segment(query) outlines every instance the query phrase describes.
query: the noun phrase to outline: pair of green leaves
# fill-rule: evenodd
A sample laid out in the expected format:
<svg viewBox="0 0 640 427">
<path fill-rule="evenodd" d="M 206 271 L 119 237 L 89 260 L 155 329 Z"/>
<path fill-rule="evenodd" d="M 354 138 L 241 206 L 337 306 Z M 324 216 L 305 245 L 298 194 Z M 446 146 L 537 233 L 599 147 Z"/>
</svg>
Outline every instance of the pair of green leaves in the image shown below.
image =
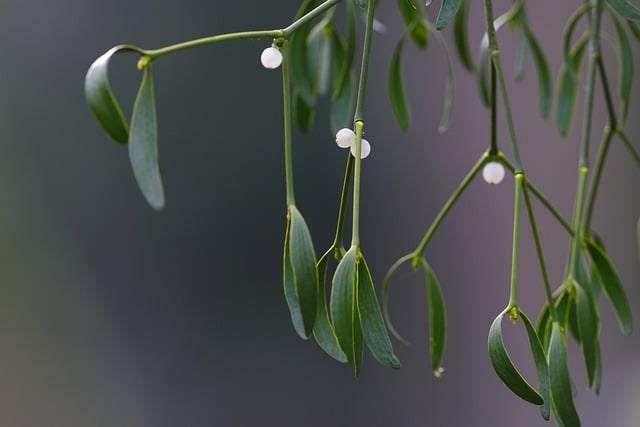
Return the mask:
<svg viewBox="0 0 640 427">
<path fill-rule="evenodd" d="M 305 221 L 295 205 L 288 205 L 288 211 L 284 247 L 283 264 L 284 292 L 295 330 L 303 339 L 307 339 L 313 332 L 317 313 L 317 300 L 319 292 L 318 275 L 316 267 L 316 258 L 311 236 Z"/>
<path fill-rule="evenodd" d="M 118 46 L 113 48 L 94 61 L 87 73 L 85 81 L 85 95 L 90 108 L 101 125 L 108 135 L 117 142 L 123 144 L 128 144 L 131 163 L 136 180 L 140 189 L 148 203 L 155 209 L 161 209 L 165 202 L 163 188 L 158 165 L 157 124 L 151 62 L 143 56 L 140 62 L 143 73 L 142 81 L 134 104 L 130 129 L 110 86 L 108 75 L 108 65 L 110 60 L 115 54 L 123 52 L 135 52 L 142 54 L 141 49 L 131 46 Z"/>
<path fill-rule="evenodd" d="M 401 59 L 405 40 L 408 34 L 417 47 L 424 50 L 428 47 L 429 33 L 434 35 L 444 51 L 446 59 L 446 78 L 443 113 L 438 130 L 443 133 L 448 129 L 452 117 L 454 97 L 454 84 L 453 69 L 447 46 L 438 30 L 427 20 L 421 8 L 408 3 L 404 0 L 398 0 L 398 4 L 404 19 L 406 27 L 406 32 L 397 43 L 391 60 L 389 72 L 389 96 L 395 117 L 401 129 L 406 132 L 410 125 L 410 113 L 404 89 L 401 67 Z M 446 15 L 450 21 L 453 16 L 447 14 L 453 13 L 450 9 Z"/>
<path fill-rule="evenodd" d="M 393 369 L 400 369 L 400 363 L 393 351 L 384 320 L 378 303 L 372 278 L 366 262 L 358 246 L 352 246 L 345 254 L 339 263 L 333 276 L 330 309 L 337 340 L 349 363 L 354 365 L 356 377 L 361 369 L 363 353 L 363 340 L 373 355 L 380 363 Z"/>
<path fill-rule="evenodd" d="M 519 397 L 530 403 L 541 406 L 541 413 L 544 419 L 548 420 L 550 416 L 549 379 L 549 369 L 544 350 L 534 327 L 527 315 L 516 307 L 509 307 L 497 316 L 490 328 L 488 338 L 488 351 L 490 360 L 497 375 L 510 390 Z M 508 314 L 514 322 L 519 318 L 523 321 L 528 337 L 532 354 L 536 367 L 539 390 L 537 390 L 528 383 L 514 365 L 506 349 L 502 336 L 502 319 Z"/>
<path fill-rule="evenodd" d="M 409 261 L 416 262 L 415 266 L 422 268 L 425 275 L 425 282 L 427 290 L 430 334 L 429 341 L 429 348 L 431 364 L 431 368 L 436 376 L 440 376 L 443 369 L 442 363 L 446 341 L 446 307 L 440 284 L 434 272 L 427 262 L 423 257 L 418 260 L 412 254 L 400 258 L 391 268 L 384 279 L 382 294 L 382 305 L 383 311 L 389 330 L 393 336 L 405 345 L 409 346 L 411 344 L 399 334 L 394 327 L 390 319 L 388 307 L 388 297 L 389 287 L 392 277 L 400 266 Z"/>
</svg>

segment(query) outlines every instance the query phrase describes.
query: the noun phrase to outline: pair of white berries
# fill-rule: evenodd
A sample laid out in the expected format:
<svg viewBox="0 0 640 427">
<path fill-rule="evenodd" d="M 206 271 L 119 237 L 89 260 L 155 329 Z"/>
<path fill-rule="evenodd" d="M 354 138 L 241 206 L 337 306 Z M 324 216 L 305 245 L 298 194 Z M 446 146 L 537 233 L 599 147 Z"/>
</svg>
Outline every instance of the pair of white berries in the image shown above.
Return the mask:
<svg viewBox="0 0 640 427">
<path fill-rule="evenodd" d="M 483 178 L 488 184 L 499 184 L 504 178 L 505 174 L 505 170 L 502 164 L 497 162 L 488 162 L 484 167 L 482 172 Z"/>
<path fill-rule="evenodd" d="M 276 69 L 281 65 L 283 60 L 283 56 L 281 52 L 278 48 L 272 46 L 265 49 L 262 53 L 260 59 L 263 66 L 268 69 Z"/>
<path fill-rule="evenodd" d="M 350 148 L 350 151 L 353 157 L 356 157 L 357 152 L 356 141 L 356 135 L 351 129 L 347 128 L 343 128 L 336 133 L 336 144 L 341 148 Z M 371 151 L 371 144 L 365 139 L 361 139 L 361 159 L 368 157 Z"/>
</svg>

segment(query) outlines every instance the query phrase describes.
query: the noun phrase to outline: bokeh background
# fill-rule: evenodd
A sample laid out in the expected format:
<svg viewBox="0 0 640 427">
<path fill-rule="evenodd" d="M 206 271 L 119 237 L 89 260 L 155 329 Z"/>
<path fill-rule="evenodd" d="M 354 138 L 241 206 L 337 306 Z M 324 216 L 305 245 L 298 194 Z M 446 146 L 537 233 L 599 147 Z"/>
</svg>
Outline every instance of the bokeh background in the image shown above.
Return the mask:
<svg viewBox="0 0 640 427">
<path fill-rule="evenodd" d="M 82 95 L 84 73 L 94 59 L 113 45 L 125 42 L 151 48 L 210 34 L 286 26 L 299 2 L 130 0 L 1 0 L 0 31 L 0 425 L 13 427 L 326 426 L 545 426 L 536 409 L 513 396 L 494 375 L 486 354 L 486 336 L 490 323 L 508 302 L 513 184 L 508 180 L 496 187 L 475 181 L 440 229 L 428 250 L 428 259 L 440 278 L 448 305 L 449 330 L 443 378 L 436 379 L 429 370 L 426 292 L 418 276 L 402 269 L 393 283 L 391 309 L 398 328 L 415 344 L 411 349 L 395 346 L 404 368 L 395 373 L 380 366 L 367 353 L 362 378 L 354 379 L 350 368 L 334 362 L 311 342 L 300 341 L 291 326 L 281 287 L 281 250 L 285 221 L 280 74 L 263 70 L 257 59 L 266 42 L 234 42 L 162 58 L 155 66 L 161 164 L 169 205 L 159 214 L 146 206 L 134 183 L 125 148 L 109 142 L 90 114 Z M 392 260 L 413 249 L 444 201 L 488 144 L 488 112 L 480 103 L 474 81 L 456 62 L 457 102 L 451 131 L 437 134 L 443 92 L 444 56 L 434 43 L 425 54 L 408 45 L 403 65 L 413 114 L 412 130 L 404 135 L 393 121 L 387 95 L 387 70 L 393 47 L 402 31 L 395 1 L 382 1 L 378 15 L 388 30 L 375 36 L 367 110 L 367 134 L 374 151 L 364 165 L 362 243 L 378 285 Z M 602 306 L 603 392 L 598 399 L 587 389 L 578 347 L 569 346 L 579 396 L 576 401 L 585 426 L 637 426 L 640 422 L 640 345 L 636 336 L 622 337 L 608 301 Z M 568 139 L 559 139 L 552 122 L 539 119 L 535 74 L 531 72 L 520 85 L 508 80 L 527 173 L 569 217 L 576 177 L 579 130 L 577 125 Z M 629 294 L 634 313 L 640 313 L 639 268 L 634 232 L 640 209 L 638 170 L 619 143 L 613 145 L 594 219 Z M 345 155 L 332 141 L 323 104 L 314 130 L 308 136 L 295 135 L 295 167 L 298 203 L 309 224 L 319 253 L 330 243 Z M 530 3 L 531 24 L 558 71 L 561 25 L 579 2 L 546 1 Z M 520 301 L 525 311 L 535 318 L 544 298 L 527 225 L 523 223 Z M 556 284 L 561 280 L 568 245 L 567 236 L 542 209 L 538 210 L 551 277 Z M 110 67 L 114 88 L 129 115 L 139 78 L 133 57 L 120 56 Z M 506 327 L 507 341 L 516 361 L 529 376 L 533 373 L 523 329 Z M 513 62 L 513 36 L 507 29 L 499 34 L 508 73 Z M 471 35 L 479 41 L 484 17 L 480 2 L 473 2 Z M 639 105 L 632 101 L 628 131 L 637 142 Z M 598 109 L 595 137 L 604 123 L 602 109 Z M 504 126 L 501 122 L 501 146 L 509 154 Z M 503 12 L 510 2 L 496 0 L 496 14 Z M 438 1 L 427 10 L 434 20 Z M 615 56 L 607 55 L 614 76 Z"/>
</svg>

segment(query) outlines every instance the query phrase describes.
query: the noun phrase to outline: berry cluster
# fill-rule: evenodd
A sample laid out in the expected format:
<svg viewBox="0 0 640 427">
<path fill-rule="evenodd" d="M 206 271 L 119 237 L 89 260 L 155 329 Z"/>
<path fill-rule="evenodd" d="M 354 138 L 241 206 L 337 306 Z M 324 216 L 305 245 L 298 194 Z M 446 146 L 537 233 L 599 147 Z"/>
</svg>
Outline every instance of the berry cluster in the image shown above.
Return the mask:
<svg viewBox="0 0 640 427">
<path fill-rule="evenodd" d="M 341 148 L 350 148 L 350 151 L 353 156 L 356 157 L 357 150 L 356 143 L 356 135 L 351 129 L 347 128 L 343 128 L 336 133 L 336 144 Z M 371 151 L 371 145 L 364 137 L 361 141 L 361 159 L 368 157 Z"/>
</svg>

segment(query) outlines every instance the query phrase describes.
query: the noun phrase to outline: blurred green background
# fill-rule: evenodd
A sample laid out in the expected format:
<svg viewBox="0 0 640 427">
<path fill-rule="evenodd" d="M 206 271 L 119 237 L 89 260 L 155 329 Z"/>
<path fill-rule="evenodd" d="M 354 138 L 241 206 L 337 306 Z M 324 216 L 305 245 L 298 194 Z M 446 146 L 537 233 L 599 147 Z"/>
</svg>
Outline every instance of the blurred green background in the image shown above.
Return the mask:
<svg viewBox="0 0 640 427">
<path fill-rule="evenodd" d="M 114 44 L 127 43 L 153 48 L 192 38 L 233 31 L 284 27 L 294 14 L 299 2 L 90 0 L 2 0 L 0 24 L 0 425 L 13 427 L 280 426 L 542 426 L 538 411 L 512 395 L 494 374 L 486 354 L 487 327 L 508 301 L 513 185 L 508 180 L 496 187 L 475 182 L 446 220 L 426 253 L 441 280 L 448 305 L 449 327 L 444 376 L 436 380 L 428 368 L 426 294 L 419 277 L 401 270 L 393 285 L 391 307 L 397 326 L 415 345 L 408 349 L 395 345 L 404 367 L 396 373 L 383 368 L 367 354 L 361 379 L 354 380 L 351 370 L 330 360 L 311 342 L 300 341 L 291 326 L 281 287 L 281 249 L 285 222 L 280 73 L 264 70 L 257 59 L 266 42 L 234 42 L 158 59 L 155 68 L 161 163 L 168 203 L 163 213 L 152 212 L 137 190 L 124 148 L 108 141 L 86 106 L 82 92 L 84 75 L 91 62 Z M 480 104 L 474 80 L 456 64 L 457 94 L 452 130 L 442 136 L 436 133 L 444 87 L 444 57 L 435 44 L 425 54 L 407 46 L 404 67 L 413 115 L 412 131 L 402 135 L 393 119 L 387 96 L 387 69 L 394 45 L 402 31 L 395 1 L 381 1 L 378 17 L 388 29 L 375 37 L 367 110 L 367 134 L 374 151 L 364 164 L 362 244 L 378 285 L 394 259 L 413 249 L 445 200 L 487 145 L 489 112 Z M 578 347 L 569 346 L 579 396 L 576 401 L 585 426 L 635 426 L 640 418 L 640 345 L 636 336 L 622 338 L 608 302 L 602 302 L 603 392 L 597 399 L 587 390 Z M 527 173 L 568 217 L 571 211 L 576 172 L 579 126 L 566 141 L 558 137 L 552 122 L 539 119 L 534 72 L 521 84 L 509 83 Z M 613 146 L 594 220 L 628 290 L 634 314 L 640 309 L 639 272 L 634 230 L 640 210 L 637 169 L 619 144 Z M 310 135 L 296 135 L 295 154 L 298 202 L 321 253 L 331 241 L 345 154 L 336 148 L 326 122 L 327 105 L 321 105 L 317 124 Z M 560 55 L 559 36 L 564 21 L 578 2 L 546 2 L 530 2 L 530 18 L 557 71 Z M 543 301 L 541 281 L 527 227 L 523 227 L 520 298 L 525 311 L 535 317 Z M 552 281 L 561 281 L 567 247 L 567 236 L 544 211 L 538 210 Z M 134 57 L 121 56 L 111 65 L 112 85 L 129 115 L 139 78 Z M 534 373 L 522 329 L 506 328 L 513 357 L 528 375 Z M 483 10 L 474 1 L 471 33 L 476 41 L 482 35 Z M 513 33 L 500 32 L 506 65 L 513 60 Z M 639 104 L 631 102 L 629 132 L 637 142 Z M 605 121 L 599 109 L 595 136 Z M 501 125 L 501 144 L 507 153 L 506 133 Z M 511 2 L 496 1 L 497 13 Z M 439 4 L 428 9 L 433 20 Z"/>
</svg>

